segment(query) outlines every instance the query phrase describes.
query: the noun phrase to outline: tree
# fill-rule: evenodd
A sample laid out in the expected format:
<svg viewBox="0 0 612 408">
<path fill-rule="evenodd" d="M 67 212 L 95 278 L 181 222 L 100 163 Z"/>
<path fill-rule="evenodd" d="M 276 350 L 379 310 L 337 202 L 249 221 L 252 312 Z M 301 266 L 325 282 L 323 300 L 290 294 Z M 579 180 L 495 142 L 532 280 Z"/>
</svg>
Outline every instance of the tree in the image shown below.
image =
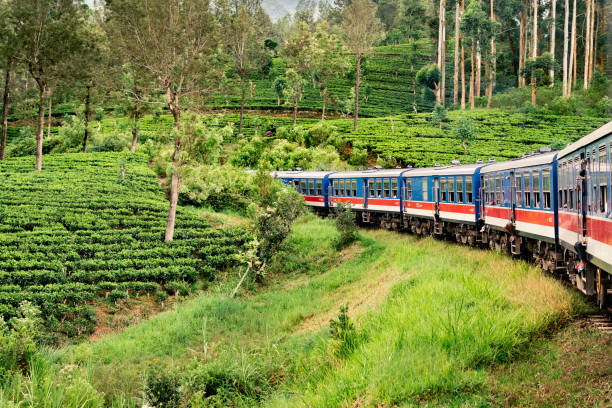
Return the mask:
<svg viewBox="0 0 612 408">
<path fill-rule="evenodd" d="M 285 78 L 282 76 L 278 76 L 280 77 L 276 77 L 273 83 L 272 88 L 274 89 L 277 96 L 277 106 L 280 106 L 281 101 L 284 97 L 284 92 L 287 86 L 287 82 Z"/>
<path fill-rule="evenodd" d="M 325 120 L 326 105 L 330 98 L 329 87 L 329 82 L 332 78 L 336 78 L 345 74 L 349 67 L 349 62 L 345 54 L 342 44 L 333 33 L 329 34 L 327 22 L 322 22 L 318 24 L 313 43 L 311 54 L 314 78 L 317 83 L 322 99 L 322 120 Z"/>
<path fill-rule="evenodd" d="M 216 57 L 218 41 L 218 22 L 214 14 L 215 9 L 211 6 L 208 0 L 150 0 L 143 2 L 136 0 L 107 0 L 107 15 L 109 34 L 117 40 L 117 45 L 136 67 L 142 68 L 153 77 L 165 97 L 165 101 L 173 117 L 174 129 L 172 133 L 174 145 L 172 160 L 169 209 L 165 237 L 166 242 L 173 240 L 180 180 L 179 163 L 183 139 L 179 130 L 180 118 L 184 106 L 198 97 L 204 97 L 222 83 L 223 63 Z"/>
<path fill-rule="evenodd" d="M 474 99 L 475 95 L 474 82 L 474 72 L 476 63 L 475 52 L 476 44 L 487 47 L 489 42 L 487 41 L 493 33 L 493 24 L 482 7 L 481 3 L 477 0 L 471 0 L 466 11 L 463 15 L 461 21 L 461 29 L 467 38 L 471 40 L 471 59 L 470 63 L 471 67 L 470 84 L 470 105 L 472 110 L 474 107 Z"/>
<path fill-rule="evenodd" d="M 551 79 L 548 74 L 551 70 L 556 70 L 557 66 L 551 54 L 547 52 L 537 57 L 526 60 L 525 65 L 519 74 L 525 78 L 529 76 L 532 78 L 532 103 L 535 107 L 536 99 L 537 87 L 550 84 Z"/>
<path fill-rule="evenodd" d="M 446 12 L 446 4 L 445 0 L 440 0 L 439 19 L 438 49 L 437 64 L 441 72 L 440 97 L 440 101 L 443 106 L 445 105 L 445 77 L 446 41 L 446 22 L 445 18 Z"/>
<path fill-rule="evenodd" d="M 16 41 L 14 28 L 10 16 L 9 2 L 0 2 L 0 62 L 1 66 L 4 71 L 4 82 L 2 104 L 2 133 L 0 139 L 0 160 L 4 160 L 6 147 L 8 124 L 8 110 L 10 89 L 11 73 L 14 66 L 16 51 L 15 47 Z"/>
<path fill-rule="evenodd" d="M 241 101 L 239 127 L 239 134 L 242 135 L 246 86 L 246 77 L 250 72 L 258 70 L 265 65 L 269 57 L 264 46 L 264 34 L 259 26 L 255 22 L 254 14 L 249 10 L 245 4 L 241 4 L 238 8 L 235 14 L 231 16 L 231 21 L 229 25 L 229 32 L 227 37 L 229 42 L 228 47 L 234 70 L 239 74 L 241 81 Z M 268 43 L 269 46 L 273 44 Z"/>
<path fill-rule="evenodd" d="M 297 120 L 297 115 L 298 103 L 301 99 L 303 95 L 302 91 L 305 81 L 303 77 L 293 68 L 288 68 L 285 73 L 286 87 L 284 90 L 285 99 L 285 103 L 293 106 L 293 124 L 295 127 Z"/>
<path fill-rule="evenodd" d="M 417 72 L 416 77 L 416 82 L 423 87 L 433 93 L 435 97 L 435 101 L 436 105 L 440 103 L 440 86 L 441 74 L 439 69 L 436 64 L 430 64 L 425 66 L 424 66 Z"/>
<path fill-rule="evenodd" d="M 442 129 L 442 122 L 446 120 L 448 111 L 444 108 L 444 106 L 440 104 L 436 104 L 432 112 L 432 120 L 439 123 L 439 127 L 441 131 Z"/>
<path fill-rule="evenodd" d="M 359 92 L 362 57 L 370 54 L 374 43 L 383 37 L 384 33 L 382 24 L 376 16 L 376 8 L 373 2 L 369 0 L 352 0 L 349 5 L 345 7 L 343 15 L 343 26 L 346 46 L 351 52 L 355 58 L 356 62 L 355 98 L 354 119 L 354 129 L 357 130 L 358 124 Z"/>
<path fill-rule="evenodd" d="M 572 22 L 572 29 L 570 49 L 570 54 L 568 72 L 568 82 L 567 97 L 571 96 L 571 92 L 576 80 L 576 26 L 577 12 L 576 14 L 577 7 L 576 0 L 573 1 Z"/>
<path fill-rule="evenodd" d="M 554 59 L 555 53 L 555 48 L 556 26 L 556 0 L 552 0 L 551 5 L 551 21 L 550 26 L 551 24 L 550 33 L 550 52 Z M 551 69 L 549 73 L 551 80 L 551 87 L 555 86 L 554 85 L 554 71 Z"/>
<path fill-rule="evenodd" d="M 313 47 L 314 38 L 305 22 L 299 22 L 297 28 L 284 46 L 284 54 L 287 59 L 287 64 L 288 68 L 284 75 L 287 82 L 287 101 L 291 101 L 294 112 L 294 125 L 296 124 L 297 112 L 297 105 L 303 94 L 302 86 L 304 85 L 304 78 L 311 74 L 312 64 L 311 51 Z"/>
<path fill-rule="evenodd" d="M 423 17 L 426 13 L 427 7 L 423 0 L 402 0 L 396 18 L 395 26 L 399 28 L 406 38 L 407 42 L 409 43 L 424 36 L 425 24 Z"/>
<path fill-rule="evenodd" d="M 75 2 L 71 0 L 12 0 L 10 4 L 11 16 L 15 29 L 16 49 L 19 50 L 18 58 L 26 67 L 29 73 L 38 86 L 38 112 L 36 142 L 36 171 L 42 170 L 42 152 L 44 124 L 44 98 L 50 83 L 61 78 L 70 64 L 71 59 L 81 46 L 81 39 L 79 35 L 83 21 L 80 10 Z"/>
<path fill-rule="evenodd" d="M 460 5 L 458 0 L 456 4 L 455 17 L 455 33 L 454 56 L 454 60 L 453 83 L 453 103 L 456 104 L 458 103 L 458 93 L 459 63 L 459 50 L 460 38 L 459 34 L 460 30 Z"/>
<path fill-rule="evenodd" d="M 565 0 L 564 28 L 563 51 L 563 76 L 562 97 L 568 97 L 568 50 L 569 46 L 568 42 L 569 38 L 569 24 L 570 4 L 569 0 Z"/>
<path fill-rule="evenodd" d="M 477 138 L 477 131 L 474 125 L 472 118 L 468 117 L 461 117 L 456 121 L 455 132 L 454 132 L 456 137 L 461 140 L 463 149 L 465 154 L 467 154 L 467 145 L 471 142 Z"/>
</svg>

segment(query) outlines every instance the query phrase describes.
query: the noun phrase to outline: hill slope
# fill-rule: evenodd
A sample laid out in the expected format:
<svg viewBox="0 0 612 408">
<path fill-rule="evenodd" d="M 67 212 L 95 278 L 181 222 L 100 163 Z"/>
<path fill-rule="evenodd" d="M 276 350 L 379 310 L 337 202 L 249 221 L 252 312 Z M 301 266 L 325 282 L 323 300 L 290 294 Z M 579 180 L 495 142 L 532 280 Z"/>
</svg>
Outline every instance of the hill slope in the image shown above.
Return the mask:
<svg viewBox="0 0 612 408">
<path fill-rule="evenodd" d="M 217 269 L 232 263 L 232 256 L 248 236 L 241 230 L 212 230 L 204 219 L 186 210 L 178 209 L 175 239 L 172 243 L 163 243 L 167 209 L 167 203 L 157 180 L 141 156 L 105 153 L 98 154 L 45 155 L 42 172 L 34 172 L 34 158 L 10 159 L 0 164 L 0 183 L 3 187 L 0 204 L 0 316 L 7 318 L 14 316 L 17 306 L 24 300 L 29 300 L 41 307 L 47 330 L 73 336 L 91 332 L 96 324 L 94 311 L 90 306 L 101 300 L 113 302 L 126 297 L 156 295 L 161 300 L 178 290 L 188 290 L 188 285 L 199 279 L 210 279 Z M 121 178 L 121 165 L 125 166 L 125 179 Z"/>
</svg>

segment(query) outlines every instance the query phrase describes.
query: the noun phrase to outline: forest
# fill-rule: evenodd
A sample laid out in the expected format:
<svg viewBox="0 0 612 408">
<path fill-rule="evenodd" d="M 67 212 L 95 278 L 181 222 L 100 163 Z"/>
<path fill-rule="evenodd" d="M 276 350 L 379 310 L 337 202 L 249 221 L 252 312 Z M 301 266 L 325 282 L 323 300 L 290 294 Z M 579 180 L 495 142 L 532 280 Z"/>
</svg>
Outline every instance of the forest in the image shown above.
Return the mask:
<svg viewBox="0 0 612 408">
<path fill-rule="evenodd" d="M 2 97 L 2 131 L 0 141 L 0 407 L 172 407 L 589 406 L 612 401 L 609 335 L 593 329 L 588 320 L 595 311 L 589 300 L 528 262 L 442 240 L 358 226 L 348 206 L 322 218 L 304 206 L 302 196 L 269 176 L 272 171 L 395 169 L 511 160 L 544 149 L 561 150 L 612 119 L 611 5 L 602 0 L 275 0 L 0 0 L 0 65 Z"/>
</svg>

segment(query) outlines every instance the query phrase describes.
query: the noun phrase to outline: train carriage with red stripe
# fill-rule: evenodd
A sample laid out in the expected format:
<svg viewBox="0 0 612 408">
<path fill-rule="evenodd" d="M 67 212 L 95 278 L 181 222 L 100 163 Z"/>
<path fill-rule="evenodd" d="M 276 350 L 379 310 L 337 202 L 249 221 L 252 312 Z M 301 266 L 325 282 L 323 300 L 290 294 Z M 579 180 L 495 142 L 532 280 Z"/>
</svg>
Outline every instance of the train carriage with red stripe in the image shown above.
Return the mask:
<svg viewBox="0 0 612 408">
<path fill-rule="evenodd" d="M 327 192 L 329 184 L 329 176 L 335 172 L 329 171 L 303 171 L 299 170 L 291 171 L 272 171 L 271 176 L 279 179 L 285 184 L 291 186 L 295 189 L 303 196 L 305 204 L 310 207 L 314 208 L 318 211 L 326 211 L 329 206 Z"/>
<path fill-rule="evenodd" d="M 404 200 L 403 211 L 405 218 L 405 226 L 415 233 L 425 235 L 432 233 L 438 235 L 446 233 L 456 236 L 461 242 L 474 244 L 477 232 L 476 226 L 479 218 L 479 175 L 481 170 L 485 165 L 481 163 L 462 165 L 457 164 L 449 166 L 418 169 L 405 174 L 402 187 Z"/>
<path fill-rule="evenodd" d="M 612 192 L 611 158 L 612 152 L 612 122 L 610 122 L 559 152 L 557 168 L 559 183 L 558 197 L 559 205 L 559 239 L 564 251 L 564 257 L 570 265 L 577 261 L 579 245 L 583 247 L 586 252 L 588 263 L 584 270 L 571 270 L 570 277 L 577 287 L 587 295 L 597 295 L 598 302 L 603 305 L 612 293 L 612 201 L 610 200 Z"/>
<path fill-rule="evenodd" d="M 525 249 L 531 252 L 535 251 L 532 245 L 536 245 L 535 252 L 540 254 L 546 264 L 541 266 L 552 271 L 562 267 L 556 260 L 557 255 L 555 247 L 557 243 L 558 235 L 556 224 L 557 214 L 556 191 L 557 187 L 556 166 L 556 153 L 545 150 L 523 158 L 494 164 L 486 167 L 481 171 L 481 182 L 482 212 L 484 223 L 483 234 L 481 240 L 489 243 L 490 248 L 499 248 L 519 256 Z"/>
</svg>

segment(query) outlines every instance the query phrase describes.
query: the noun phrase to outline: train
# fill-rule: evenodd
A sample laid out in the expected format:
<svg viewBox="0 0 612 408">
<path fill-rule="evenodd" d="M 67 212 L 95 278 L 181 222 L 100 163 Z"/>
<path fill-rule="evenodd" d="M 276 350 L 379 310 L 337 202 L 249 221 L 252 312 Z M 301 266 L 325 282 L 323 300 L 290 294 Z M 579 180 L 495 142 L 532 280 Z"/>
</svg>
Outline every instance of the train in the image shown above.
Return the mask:
<svg viewBox="0 0 612 408">
<path fill-rule="evenodd" d="M 502 251 L 511 256 L 532 259 L 544 270 L 567 279 L 580 291 L 595 298 L 601 309 L 612 304 L 612 188 L 611 183 L 612 121 L 559 151 L 544 148 L 513 160 L 497 162 L 493 159 L 466 165 L 454 160 L 450 165 L 437 165 L 428 168 L 362 169 L 355 171 L 304 171 L 300 169 L 275 171 L 270 174 L 303 195 L 305 204 L 321 214 L 328 214 L 340 203 L 348 203 L 360 224 L 378 225 L 387 229 L 410 232 L 418 235 L 452 239 L 462 244 L 484 247 Z"/>
</svg>

